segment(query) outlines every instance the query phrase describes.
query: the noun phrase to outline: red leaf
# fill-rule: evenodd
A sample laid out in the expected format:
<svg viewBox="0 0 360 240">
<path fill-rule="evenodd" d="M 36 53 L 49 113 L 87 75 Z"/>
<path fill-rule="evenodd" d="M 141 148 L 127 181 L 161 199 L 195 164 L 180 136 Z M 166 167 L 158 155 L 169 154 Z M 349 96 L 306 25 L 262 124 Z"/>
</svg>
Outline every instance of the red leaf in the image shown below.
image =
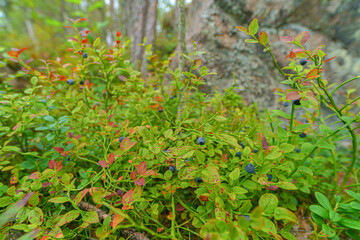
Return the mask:
<svg viewBox="0 0 360 240">
<path fill-rule="evenodd" d="M 54 160 L 50 160 L 49 162 L 49 166 L 52 170 L 53 169 L 56 167 L 56 162 Z"/>
<path fill-rule="evenodd" d="M 308 31 L 304 31 L 303 34 L 301 41 L 301 43 L 302 45 L 306 43 L 310 36 L 310 33 Z"/>
<path fill-rule="evenodd" d="M 67 38 L 76 42 L 80 42 L 75 38 L 71 37 Z"/>
<path fill-rule="evenodd" d="M 76 23 L 83 21 L 87 21 L 87 19 L 85 18 L 82 18 L 75 20 L 75 24 Z"/>
<path fill-rule="evenodd" d="M 54 147 L 53 149 L 58 152 L 61 153 L 65 150 L 64 149 L 60 147 Z"/>
<path fill-rule="evenodd" d="M 247 28 L 240 26 L 238 26 L 235 27 L 238 31 L 245 32 L 243 33 L 248 34 L 248 32 Z"/>
<path fill-rule="evenodd" d="M 259 42 L 263 45 L 265 46 L 268 42 L 268 36 L 266 32 L 262 31 L 259 36 Z"/>
<path fill-rule="evenodd" d="M 75 135 L 71 132 L 68 132 L 67 134 L 69 138 L 73 138 L 74 136 Z"/>
<path fill-rule="evenodd" d="M 133 190 L 131 190 L 126 193 L 124 195 L 122 199 L 122 203 L 125 205 L 130 204 L 134 201 L 132 194 L 133 196 Z"/>
<path fill-rule="evenodd" d="M 268 148 L 268 143 L 265 136 L 261 133 L 257 134 L 261 137 L 261 139 L 263 150 L 269 149 Z"/>
<path fill-rule="evenodd" d="M 273 191 L 278 189 L 278 186 L 274 185 L 270 185 L 272 186 L 266 187 L 267 190 L 272 190 Z"/>
<path fill-rule="evenodd" d="M 140 178 L 140 179 L 134 181 L 135 184 L 140 186 L 144 186 L 145 184 L 145 179 L 144 178 Z"/>
<path fill-rule="evenodd" d="M 23 126 L 21 124 L 16 126 L 15 126 L 11 129 L 14 130 L 15 132 L 15 130 L 21 126 Z"/>
<path fill-rule="evenodd" d="M 301 96 L 300 95 L 297 91 L 292 91 L 286 94 L 286 99 L 289 100 L 295 100 L 300 99 Z"/>
<path fill-rule="evenodd" d="M 124 217 L 120 216 L 122 215 L 116 214 L 110 224 L 110 226 L 114 229 L 116 228 L 118 224 L 122 222 L 124 219 Z"/>
<path fill-rule="evenodd" d="M 133 147 L 136 143 L 137 142 L 131 143 L 131 139 L 130 141 L 129 137 L 127 137 L 120 143 L 120 147 L 122 151 L 126 151 Z"/>
<path fill-rule="evenodd" d="M 9 51 L 7 54 L 12 57 L 13 57 L 17 58 L 19 55 L 19 53 L 15 51 Z"/>
<path fill-rule="evenodd" d="M 331 58 L 324 61 L 322 62 L 324 63 L 329 61 L 337 57 L 335 56 Z"/>
<path fill-rule="evenodd" d="M 318 70 L 319 69 L 314 69 L 312 70 L 308 73 L 306 77 L 309 79 L 311 79 L 316 78 L 320 76 Z"/>
<path fill-rule="evenodd" d="M 137 175 L 135 171 L 132 171 L 130 174 L 130 178 L 133 180 L 135 180 Z"/>
<path fill-rule="evenodd" d="M 21 49 L 18 51 L 18 54 L 20 54 L 24 51 L 30 48 L 26 47 Z"/>
<path fill-rule="evenodd" d="M 295 40 L 294 37 L 290 36 L 282 36 L 284 37 L 280 37 L 280 40 L 286 43 L 290 43 Z"/>
<path fill-rule="evenodd" d="M 104 160 L 102 160 L 98 162 L 97 165 L 100 165 L 102 167 L 107 167 L 110 165 Z"/>
<path fill-rule="evenodd" d="M 39 179 L 41 175 L 41 173 L 39 172 L 34 172 L 27 178 L 30 179 Z"/>
<path fill-rule="evenodd" d="M 153 175 L 157 176 L 158 174 L 153 170 L 149 170 L 147 171 L 143 174 L 141 175 L 144 176 L 149 176 Z"/>
<path fill-rule="evenodd" d="M 65 28 L 70 28 L 71 30 L 72 26 L 65 26 Z"/>
<path fill-rule="evenodd" d="M 75 203 L 77 204 L 81 203 L 80 202 L 85 196 L 89 191 L 89 189 L 85 189 L 81 191 L 76 195 L 76 196 L 74 200 Z"/>
<path fill-rule="evenodd" d="M 111 165 L 114 161 L 115 160 L 114 153 L 111 153 L 108 157 L 108 163 Z"/>
<path fill-rule="evenodd" d="M 146 163 L 145 161 L 142 161 L 137 167 L 136 169 L 138 174 L 141 175 L 145 173 L 147 168 Z"/>
</svg>

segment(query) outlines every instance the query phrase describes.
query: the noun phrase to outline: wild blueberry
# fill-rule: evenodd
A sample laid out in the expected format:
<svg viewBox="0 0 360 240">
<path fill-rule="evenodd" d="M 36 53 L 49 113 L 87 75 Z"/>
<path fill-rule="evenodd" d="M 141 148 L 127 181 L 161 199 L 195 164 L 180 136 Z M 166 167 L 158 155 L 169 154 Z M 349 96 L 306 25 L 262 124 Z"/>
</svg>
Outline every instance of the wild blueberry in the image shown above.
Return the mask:
<svg viewBox="0 0 360 240">
<path fill-rule="evenodd" d="M 175 95 L 173 96 L 171 96 L 170 99 L 173 99 L 177 96 Z"/>
<path fill-rule="evenodd" d="M 119 139 L 120 144 L 125 138 L 121 136 Z"/>
<path fill-rule="evenodd" d="M 67 82 L 69 85 L 73 85 L 74 84 L 74 80 L 72 79 L 68 79 Z"/>
<path fill-rule="evenodd" d="M 295 150 L 298 154 L 300 151 L 300 149 L 299 148 L 295 148 Z"/>
<path fill-rule="evenodd" d="M 154 90 L 158 90 L 157 86 L 156 88 L 155 86 Z"/>
<path fill-rule="evenodd" d="M 196 179 L 195 177 L 195 181 L 198 183 L 201 183 L 202 181 L 201 177 L 197 177 Z"/>
<path fill-rule="evenodd" d="M 204 145 L 205 143 L 205 139 L 203 137 L 199 137 L 197 141 L 199 145 Z"/>
<path fill-rule="evenodd" d="M 65 160 L 68 161 L 70 160 L 70 157 L 69 157 Z"/>
<path fill-rule="evenodd" d="M 246 218 L 247 221 L 250 221 L 250 217 L 247 215 L 241 215 Z"/>
<path fill-rule="evenodd" d="M 244 150 L 245 147 L 243 143 L 242 141 L 240 144 L 240 145 Z"/>
<path fill-rule="evenodd" d="M 304 137 L 308 136 L 304 133 L 302 133 L 298 135 L 302 138 L 306 138 Z"/>
<path fill-rule="evenodd" d="M 254 149 L 253 152 L 256 153 L 260 150 Z"/>
<path fill-rule="evenodd" d="M 283 105 L 284 107 L 288 107 L 289 106 L 289 102 L 284 102 Z"/>
<path fill-rule="evenodd" d="M 83 53 L 82 57 L 83 55 L 83 58 L 87 58 L 88 56 L 88 54 L 87 53 Z"/>
<path fill-rule="evenodd" d="M 292 100 L 293 104 L 296 105 L 301 105 L 301 104 L 300 100 L 302 99 L 295 99 L 297 100 Z"/>
<path fill-rule="evenodd" d="M 253 166 L 250 162 L 245 168 L 245 171 L 249 173 L 254 173 L 255 175 L 255 169 L 254 164 Z"/>
<path fill-rule="evenodd" d="M 186 159 L 185 162 L 186 163 L 190 161 L 190 159 Z"/>
<path fill-rule="evenodd" d="M 285 130 L 287 130 L 287 128 L 285 126 L 281 127 Z"/>
<path fill-rule="evenodd" d="M 171 172 L 175 172 L 176 171 L 176 167 L 171 165 L 170 164 L 169 169 Z"/>
<path fill-rule="evenodd" d="M 80 85 L 83 85 L 84 83 L 83 79 L 81 82 L 80 80 Z"/>
<path fill-rule="evenodd" d="M 236 152 L 236 157 L 240 157 L 239 158 L 242 156 L 241 152 Z"/>
<path fill-rule="evenodd" d="M 300 64 L 303 65 L 305 65 L 307 62 L 308 61 L 307 58 L 304 58 L 300 60 Z"/>
<path fill-rule="evenodd" d="M 269 181 L 271 181 L 273 177 L 272 174 L 267 174 L 268 180 Z"/>
</svg>

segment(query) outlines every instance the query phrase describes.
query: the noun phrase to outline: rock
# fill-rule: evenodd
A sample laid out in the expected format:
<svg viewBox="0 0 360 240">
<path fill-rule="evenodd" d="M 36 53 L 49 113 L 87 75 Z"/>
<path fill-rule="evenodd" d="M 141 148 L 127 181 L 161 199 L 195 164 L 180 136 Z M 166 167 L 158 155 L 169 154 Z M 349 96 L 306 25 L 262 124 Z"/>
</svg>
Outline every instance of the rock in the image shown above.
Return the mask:
<svg viewBox="0 0 360 240">
<path fill-rule="evenodd" d="M 352 77 L 357 76 L 360 71 L 360 58 L 356 57 L 359 51 L 360 15 L 355 15 L 360 9 L 360 2 L 353 0 L 333 0 L 329 1 L 293 0 L 193 0 L 188 12 L 187 23 L 187 45 L 189 52 L 193 50 L 192 39 L 196 43 L 199 51 L 207 51 L 200 57 L 209 70 L 218 73 L 205 78 L 206 84 L 202 91 L 213 92 L 217 89 L 222 90 L 231 86 L 233 82 L 233 71 L 237 79 L 237 92 L 241 94 L 247 103 L 257 102 L 260 107 L 277 107 L 281 105 L 272 91 L 284 77 L 276 70 L 269 53 L 264 53 L 261 46 L 244 42 L 248 37 L 235 29 L 235 26 L 247 26 L 254 17 L 258 18 L 261 27 L 259 31 L 266 31 L 273 48 L 274 54 L 281 67 L 286 66 L 288 62 L 285 57 L 294 46 L 280 42 L 280 36 L 291 35 L 295 36 L 302 31 L 309 31 L 311 35 L 307 47 L 315 48 L 321 45 L 326 45 L 324 50 L 330 57 L 337 56 L 337 58 L 325 64 L 326 71 L 324 77 L 330 82 L 342 82 Z M 358 88 L 360 84 L 355 82 L 348 86 Z"/>
</svg>

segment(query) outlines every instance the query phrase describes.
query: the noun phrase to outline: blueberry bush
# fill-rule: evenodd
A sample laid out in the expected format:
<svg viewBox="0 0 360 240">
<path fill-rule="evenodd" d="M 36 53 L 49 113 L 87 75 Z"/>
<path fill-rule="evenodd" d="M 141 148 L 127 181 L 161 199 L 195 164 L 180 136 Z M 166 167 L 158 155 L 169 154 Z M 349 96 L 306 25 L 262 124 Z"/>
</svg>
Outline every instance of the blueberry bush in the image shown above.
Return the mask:
<svg viewBox="0 0 360 240">
<path fill-rule="evenodd" d="M 26 49 L 8 51 L 8 59 L 22 66 L 21 75 L 30 79 L 31 85 L 23 91 L 15 90 L 5 84 L 1 85 L 0 130 L 0 239 L 16 239 L 19 234 L 26 239 L 155 239 L 295 239 L 293 229 L 303 217 L 308 217 L 308 223 L 312 225 L 311 239 L 359 239 L 360 224 L 359 217 L 360 208 L 358 142 L 356 131 L 360 116 L 356 113 L 360 98 L 352 98 L 353 89 L 346 92 L 346 104 L 337 104 L 334 98 L 341 87 L 360 78 L 355 77 L 338 85 L 329 83 L 321 76 L 329 60 L 321 47 L 308 51 L 304 46 L 310 35 L 305 31 L 295 37 L 287 36 L 280 39 L 296 46 L 287 57 L 289 65 L 281 69 L 274 56 L 266 32 L 258 33 L 258 22 L 255 18 L 248 27 L 236 28 L 251 37 L 246 42 L 260 44 L 272 57 L 276 67 L 286 79 L 280 83 L 289 85 L 287 89 L 276 88 L 284 107 L 291 108 L 290 113 L 280 110 L 259 110 L 255 104 L 246 106 L 236 91 L 236 75 L 233 86 L 222 93 L 206 94 L 198 90 L 210 73 L 199 57 L 203 52 L 198 51 L 195 43 L 193 52 L 183 56 L 189 63 L 188 71 L 182 72 L 169 66 L 172 58 L 161 60 L 151 51 L 152 45 L 145 46 L 150 73 L 145 77 L 135 70 L 127 55 L 130 42 L 118 33 L 116 43 L 109 48 L 99 38 L 89 37 L 91 32 L 78 29 L 77 24 L 85 19 L 72 20 L 72 28 L 76 35 L 69 38 L 70 47 L 65 62 L 60 58 L 53 60 L 40 60 L 36 68 L 26 61 Z M 340 143 L 351 142 L 350 149 Z"/>
</svg>

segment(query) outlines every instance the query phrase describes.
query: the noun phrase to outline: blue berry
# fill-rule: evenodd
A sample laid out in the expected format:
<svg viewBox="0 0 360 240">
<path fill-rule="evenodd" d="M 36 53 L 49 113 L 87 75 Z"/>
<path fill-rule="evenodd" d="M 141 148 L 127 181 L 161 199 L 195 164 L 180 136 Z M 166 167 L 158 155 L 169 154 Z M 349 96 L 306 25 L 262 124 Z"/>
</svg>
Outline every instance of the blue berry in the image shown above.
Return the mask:
<svg viewBox="0 0 360 240">
<path fill-rule="evenodd" d="M 241 152 L 236 152 L 236 157 L 240 157 L 239 158 L 242 156 Z"/>
<path fill-rule="evenodd" d="M 256 153 L 260 150 L 254 149 L 253 152 Z"/>
<path fill-rule="evenodd" d="M 307 61 L 308 61 L 307 58 L 304 58 L 300 60 L 300 64 L 302 65 L 306 65 Z"/>
<path fill-rule="evenodd" d="M 175 172 L 176 171 L 176 167 L 171 165 L 170 164 L 169 169 L 171 172 Z"/>
<path fill-rule="evenodd" d="M 83 53 L 82 57 L 83 55 L 83 58 L 87 58 L 88 56 L 88 54 L 87 53 Z"/>
<path fill-rule="evenodd" d="M 186 163 L 190 161 L 190 159 L 186 159 L 185 162 Z"/>
<path fill-rule="evenodd" d="M 70 160 L 70 157 L 69 157 L 65 160 L 68 161 Z"/>
<path fill-rule="evenodd" d="M 240 215 L 244 217 L 245 217 L 247 221 L 250 221 L 250 217 L 247 215 Z"/>
<path fill-rule="evenodd" d="M 120 144 L 125 138 L 121 136 L 119 139 Z"/>
<path fill-rule="evenodd" d="M 240 144 L 240 145 L 244 150 L 245 147 L 243 143 L 242 141 Z"/>
<path fill-rule="evenodd" d="M 272 174 L 267 174 L 268 180 L 269 181 L 271 181 L 273 177 Z"/>
<path fill-rule="evenodd" d="M 173 99 L 177 96 L 175 95 L 173 96 L 171 96 L 170 99 Z"/>
<path fill-rule="evenodd" d="M 84 83 L 83 79 L 81 82 L 80 80 L 80 85 L 83 85 Z"/>
<path fill-rule="evenodd" d="M 285 130 L 287 130 L 287 128 L 285 126 L 281 127 Z"/>
<path fill-rule="evenodd" d="M 74 80 L 72 79 L 68 79 L 67 82 L 69 85 L 73 85 L 74 84 Z"/>
<path fill-rule="evenodd" d="M 283 105 L 284 107 L 288 107 L 289 106 L 289 102 L 284 102 Z"/>
<path fill-rule="evenodd" d="M 300 151 L 300 149 L 299 148 L 295 148 L 295 150 L 298 154 Z"/>
<path fill-rule="evenodd" d="M 306 138 L 304 137 L 308 136 L 304 133 L 302 133 L 298 135 L 302 138 Z"/>
<path fill-rule="evenodd" d="M 245 168 L 245 171 L 249 173 L 254 173 L 255 175 L 255 169 L 254 164 L 253 166 L 250 162 Z"/>
<path fill-rule="evenodd" d="M 202 181 L 201 177 L 197 177 L 196 179 L 195 177 L 195 181 L 198 183 L 201 183 Z"/>
<path fill-rule="evenodd" d="M 205 143 L 205 139 L 203 137 L 199 137 L 197 141 L 199 145 L 204 145 Z"/>
<path fill-rule="evenodd" d="M 300 100 L 302 99 L 295 99 L 297 100 L 292 100 L 293 104 L 296 105 L 301 105 L 301 104 Z"/>
<path fill-rule="evenodd" d="M 155 86 L 154 90 L 158 90 L 157 86 L 156 88 Z"/>
</svg>

